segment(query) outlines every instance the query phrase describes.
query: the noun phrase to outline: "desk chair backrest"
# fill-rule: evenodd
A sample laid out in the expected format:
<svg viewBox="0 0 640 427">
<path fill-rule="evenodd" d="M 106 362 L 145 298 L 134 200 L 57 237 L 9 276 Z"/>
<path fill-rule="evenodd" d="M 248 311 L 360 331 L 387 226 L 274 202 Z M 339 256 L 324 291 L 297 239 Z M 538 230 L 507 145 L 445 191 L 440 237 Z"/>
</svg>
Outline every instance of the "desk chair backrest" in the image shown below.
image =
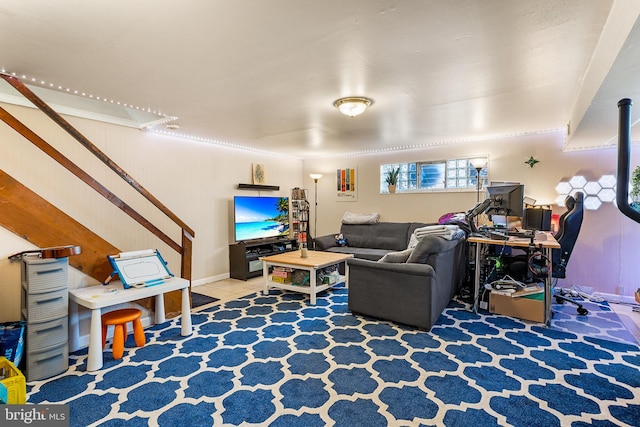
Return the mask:
<svg viewBox="0 0 640 427">
<path fill-rule="evenodd" d="M 559 218 L 559 227 L 558 232 L 555 237 L 562 248 L 552 250 L 552 260 L 553 266 L 552 273 L 552 277 L 558 278 L 562 278 L 566 277 L 566 266 L 576 242 L 580 231 L 583 219 L 583 203 L 584 193 L 578 192 L 573 196 L 568 196 L 565 200 L 565 205 L 568 210 Z"/>
</svg>

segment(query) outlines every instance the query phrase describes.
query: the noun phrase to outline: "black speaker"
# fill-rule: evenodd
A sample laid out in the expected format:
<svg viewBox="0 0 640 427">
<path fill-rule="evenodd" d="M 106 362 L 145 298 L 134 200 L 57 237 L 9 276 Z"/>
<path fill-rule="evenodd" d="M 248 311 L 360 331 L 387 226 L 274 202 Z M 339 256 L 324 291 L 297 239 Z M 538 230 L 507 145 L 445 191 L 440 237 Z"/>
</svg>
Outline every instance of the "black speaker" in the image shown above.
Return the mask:
<svg viewBox="0 0 640 427">
<path fill-rule="evenodd" d="M 549 231 L 551 230 L 551 222 L 552 212 L 550 209 L 538 208 L 526 208 L 525 212 L 523 228 L 532 230 Z"/>
</svg>

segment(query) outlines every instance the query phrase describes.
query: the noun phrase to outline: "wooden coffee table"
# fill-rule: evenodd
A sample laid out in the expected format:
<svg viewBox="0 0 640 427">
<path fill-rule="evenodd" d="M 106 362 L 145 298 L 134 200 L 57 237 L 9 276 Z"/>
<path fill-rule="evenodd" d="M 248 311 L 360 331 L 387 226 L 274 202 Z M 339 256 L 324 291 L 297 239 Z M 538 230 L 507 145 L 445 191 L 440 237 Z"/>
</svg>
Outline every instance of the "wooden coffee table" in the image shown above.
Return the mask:
<svg viewBox="0 0 640 427">
<path fill-rule="evenodd" d="M 263 262 L 263 269 L 264 285 L 263 294 L 267 295 L 269 292 L 269 288 L 274 288 L 310 294 L 310 304 L 315 306 L 317 294 L 340 283 L 344 283 L 348 287 L 348 265 L 345 261 L 354 256 L 351 254 L 341 254 L 329 252 L 315 251 L 308 251 L 308 255 L 305 259 L 301 257 L 301 251 L 297 250 L 264 257 L 260 258 Z M 269 269 L 274 266 L 286 267 L 301 270 L 305 270 L 309 272 L 310 278 L 308 286 L 296 286 L 296 285 L 273 282 L 269 277 Z M 318 285 L 316 282 L 316 271 L 322 268 L 342 263 L 345 262 L 345 276 L 341 276 L 337 282 L 332 284 L 322 284 Z"/>
</svg>

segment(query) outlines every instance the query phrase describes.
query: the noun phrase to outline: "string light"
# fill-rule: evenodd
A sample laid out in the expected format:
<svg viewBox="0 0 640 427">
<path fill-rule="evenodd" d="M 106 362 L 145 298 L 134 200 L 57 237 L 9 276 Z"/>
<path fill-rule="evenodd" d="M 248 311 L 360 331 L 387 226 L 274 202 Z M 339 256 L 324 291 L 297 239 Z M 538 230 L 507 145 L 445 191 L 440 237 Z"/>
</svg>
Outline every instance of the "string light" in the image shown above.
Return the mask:
<svg viewBox="0 0 640 427">
<path fill-rule="evenodd" d="M 3 67 L 0 71 L 3 75 L 4 74 L 19 78 L 23 81 L 36 84 L 36 85 L 55 90 L 61 92 L 65 92 L 91 99 L 107 103 L 110 103 L 128 108 L 148 112 L 160 116 L 169 118 L 171 120 L 175 120 L 175 116 L 169 116 L 156 109 L 152 109 L 148 107 L 144 107 L 136 106 L 100 96 L 86 93 L 75 89 L 67 88 L 57 84 L 23 74 L 19 77 L 18 73 L 6 71 Z"/>
<path fill-rule="evenodd" d="M 288 154 L 284 154 L 239 144 L 219 140 L 211 138 L 196 136 L 191 135 L 158 128 L 154 126 L 146 129 L 146 131 L 164 135 L 188 140 L 198 142 L 218 145 L 230 148 L 272 155 L 280 157 L 284 156 L 295 159 L 302 159 L 301 157 Z"/>
<path fill-rule="evenodd" d="M 552 129 L 536 131 L 520 132 L 515 132 L 506 134 L 494 135 L 448 140 L 437 141 L 421 144 L 415 144 L 400 146 L 393 146 L 362 150 L 345 153 L 341 153 L 333 155 L 323 156 L 321 157 L 325 158 L 364 155 L 381 153 L 395 151 L 400 151 L 425 148 L 455 144 L 484 141 L 535 135 L 541 135 L 566 131 L 562 128 L 555 128 L 557 129 Z"/>
</svg>

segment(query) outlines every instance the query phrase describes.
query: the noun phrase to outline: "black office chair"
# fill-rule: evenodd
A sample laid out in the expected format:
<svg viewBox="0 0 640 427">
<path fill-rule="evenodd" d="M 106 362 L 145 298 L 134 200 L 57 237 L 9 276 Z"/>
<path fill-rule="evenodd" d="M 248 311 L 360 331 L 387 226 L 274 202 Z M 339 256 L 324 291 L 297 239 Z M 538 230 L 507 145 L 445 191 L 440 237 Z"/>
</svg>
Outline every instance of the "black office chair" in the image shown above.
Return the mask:
<svg viewBox="0 0 640 427">
<path fill-rule="evenodd" d="M 561 293 L 555 293 L 555 284 L 558 279 L 566 278 L 566 268 L 580 231 L 583 219 L 583 212 L 584 208 L 583 203 L 584 193 L 578 192 L 573 196 L 568 196 L 565 200 L 565 205 L 568 210 L 559 218 L 559 229 L 555 236 L 561 248 L 552 250 L 552 278 L 555 279 L 554 284 L 554 297 L 558 303 L 568 302 L 577 305 L 577 310 L 578 314 L 584 315 L 588 313 L 587 309 L 583 307 L 580 303 Z"/>
</svg>

